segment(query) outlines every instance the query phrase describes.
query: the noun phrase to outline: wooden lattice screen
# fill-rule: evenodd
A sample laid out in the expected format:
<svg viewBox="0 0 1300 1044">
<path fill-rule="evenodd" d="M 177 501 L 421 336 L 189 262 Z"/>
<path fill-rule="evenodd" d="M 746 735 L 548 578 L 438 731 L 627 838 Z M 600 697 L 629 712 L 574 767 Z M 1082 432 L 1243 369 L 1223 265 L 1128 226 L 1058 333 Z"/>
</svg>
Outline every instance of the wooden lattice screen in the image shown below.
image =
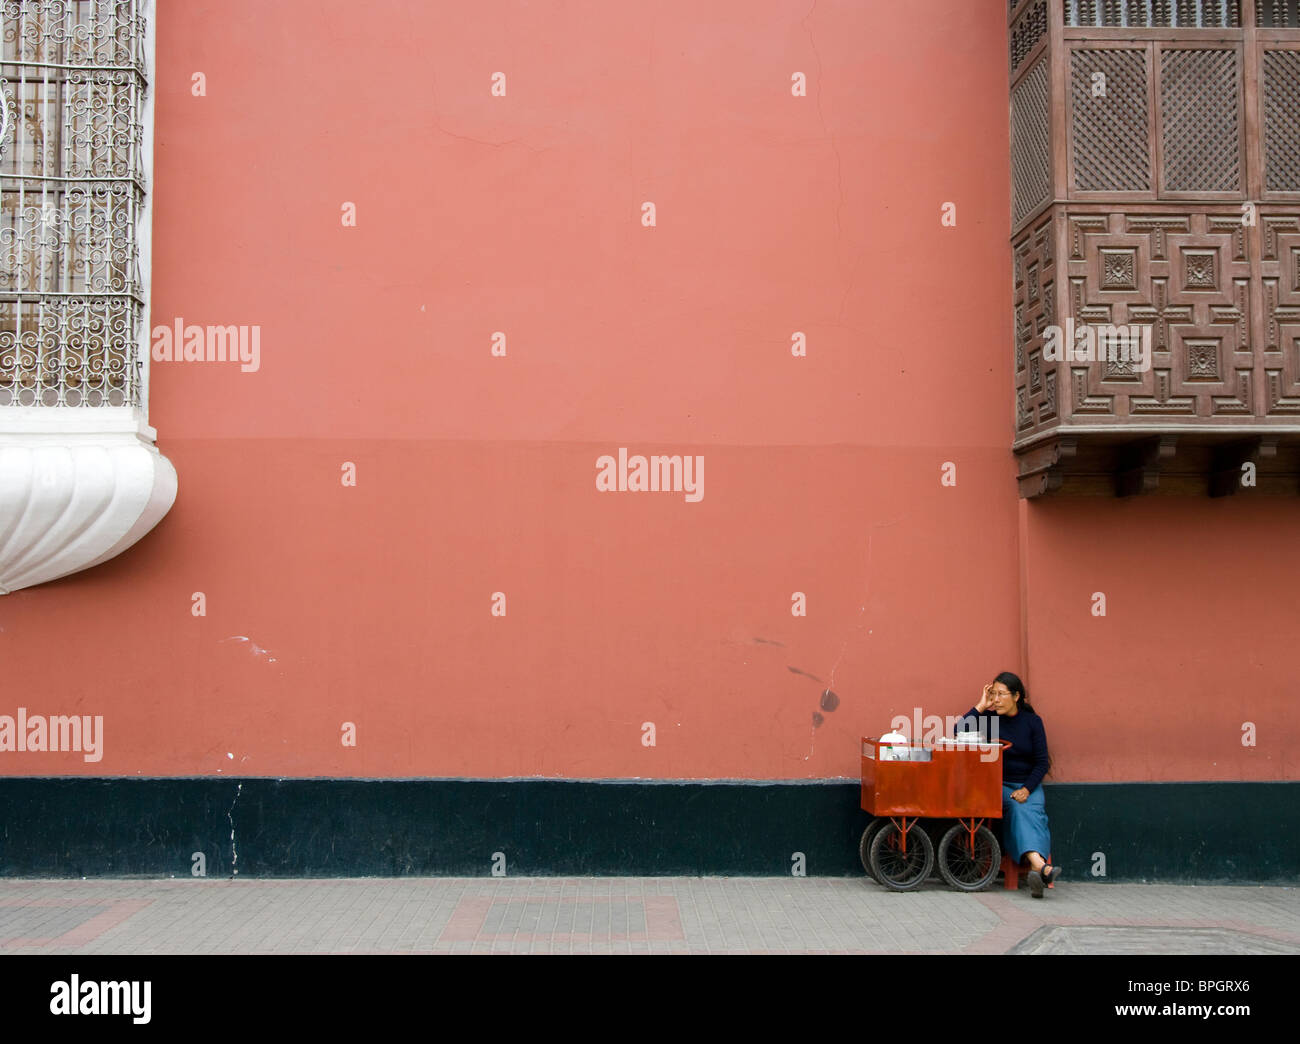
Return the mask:
<svg viewBox="0 0 1300 1044">
<path fill-rule="evenodd" d="M 1300 0 L 1010 0 L 1008 10 L 1014 295 L 1015 450 L 1021 459 L 1021 493 L 1034 496 L 1057 487 L 1065 462 L 1110 453 L 1143 473 L 1153 460 L 1188 451 L 1222 463 L 1224 444 L 1267 455 L 1294 443 L 1300 466 Z M 1145 360 L 1107 355 L 1103 343 L 1094 359 L 1059 358 L 1048 338 L 1067 326 L 1142 331 L 1149 341 Z"/>
</svg>

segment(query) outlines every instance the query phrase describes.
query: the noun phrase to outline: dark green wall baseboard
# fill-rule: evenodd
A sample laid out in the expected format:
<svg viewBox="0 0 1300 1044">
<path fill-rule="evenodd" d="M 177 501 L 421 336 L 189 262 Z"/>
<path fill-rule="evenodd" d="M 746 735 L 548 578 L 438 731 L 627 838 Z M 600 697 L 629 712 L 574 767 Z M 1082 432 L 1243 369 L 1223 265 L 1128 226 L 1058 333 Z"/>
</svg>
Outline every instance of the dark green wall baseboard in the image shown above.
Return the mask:
<svg viewBox="0 0 1300 1044">
<path fill-rule="evenodd" d="M 183 779 L 0 778 L 0 877 L 191 876 L 195 853 L 203 852 L 209 877 L 462 876 L 490 876 L 495 853 L 503 853 L 507 875 L 788 875 L 796 853 L 803 853 L 809 876 L 860 875 L 856 843 L 869 817 L 858 808 L 859 786 L 852 782 L 814 783 L 476 780 Z M 1300 882 L 1300 782 L 1269 783 L 1056 784 L 1045 787 L 1055 858 L 1072 880 L 1194 882 Z M 1105 857 L 1105 877 L 1094 875 L 1098 852 Z"/>
</svg>

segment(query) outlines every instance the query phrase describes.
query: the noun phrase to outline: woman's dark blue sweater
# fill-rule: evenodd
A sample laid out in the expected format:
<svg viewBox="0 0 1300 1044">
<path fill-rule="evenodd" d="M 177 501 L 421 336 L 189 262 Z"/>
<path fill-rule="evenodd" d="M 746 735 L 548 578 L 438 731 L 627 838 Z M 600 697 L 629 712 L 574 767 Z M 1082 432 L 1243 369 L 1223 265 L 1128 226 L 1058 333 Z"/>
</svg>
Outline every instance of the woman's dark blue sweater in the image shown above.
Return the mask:
<svg viewBox="0 0 1300 1044">
<path fill-rule="evenodd" d="M 1013 716 L 980 714 L 972 707 L 959 722 L 958 731 L 965 729 L 979 729 L 984 736 L 1010 742 L 1012 746 L 1003 752 L 1003 782 L 1023 786 L 1031 793 L 1041 782 L 1049 767 L 1049 753 L 1042 720 L 1036 713 L 1022 711 Z"/>
</svg>

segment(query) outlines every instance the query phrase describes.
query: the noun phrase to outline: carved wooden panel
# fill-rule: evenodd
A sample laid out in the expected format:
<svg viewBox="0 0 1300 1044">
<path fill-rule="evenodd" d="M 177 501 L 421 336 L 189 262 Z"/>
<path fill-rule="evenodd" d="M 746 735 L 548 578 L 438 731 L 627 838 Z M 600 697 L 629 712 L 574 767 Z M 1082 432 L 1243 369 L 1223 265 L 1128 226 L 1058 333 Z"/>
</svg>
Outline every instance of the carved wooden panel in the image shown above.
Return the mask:
<svg viewBox="0 0 1300 1044">
<path fill-rule="evenodd" d="M 1012 205 L 1013 223 L 1018 223 L 1051 196 L 1048 100 L 1048 60 L 1043 56 L 1021 79 L 1011 93 L 1011 129 Z"/>
<path fill-rule="evenodd" d="M 1042 353 L 1043 338 L 1047 327 L 1057 323 L 1057 286 L 1053 211 L 1049 213 L 1018 237 L 1013 247 L 1015 266 L 1015 365 L 1017 392 L 1016 407 L 1016 425 L 1018 437 L 1049 424 L 1059 418 L 1058 375 L 1056 364 L 1043 362 Z"/>
<path fill-rule="evenodd" d="M 1253 414 L 1254 358 L 1250 334 L 1251 268 L 1240 212 L 1217 214 L 1202 210 L 1179 216 L 1127 212 L 1070 214 L 1066 217 L 1069 257 L 1070 310 L 1077 323 L 1151 326 L 1151 369 L 1140 373 L 1134 366 L 1105 361 L 1071 367 L 1071 383 L 1083 414 L 1101 413 L 1099 398 L 1110 397 L 1112 415 L 1204 418 Z"/>
<path fill-rule="evenodd" d="M 1074 190 L 1081 192 L 1145 192 L 1151 189 L 1148 90 L 1148 56 L 1145 49 L 1102 49 L 1079 47 L 1071 50 L 1071 132 Z"/>
<path fill-rule="evenodd" d="M 1010 69 L 1013 78 L 1016 71 L 1047 32 L 1048 17 L 1046 0 L 1033 0 L 1011 26 L 1009 33 Z"/>
<path fill-rule="evenodd" d="M 1261 244 L 1260 270 L 1263 302 L 1263 342 L 1261 355 L 1265 393 L 1265 414 L 1274 417 L 1300 417 L 1300 215 L 1262 215 L 1260 224 Z"/>
</svg>

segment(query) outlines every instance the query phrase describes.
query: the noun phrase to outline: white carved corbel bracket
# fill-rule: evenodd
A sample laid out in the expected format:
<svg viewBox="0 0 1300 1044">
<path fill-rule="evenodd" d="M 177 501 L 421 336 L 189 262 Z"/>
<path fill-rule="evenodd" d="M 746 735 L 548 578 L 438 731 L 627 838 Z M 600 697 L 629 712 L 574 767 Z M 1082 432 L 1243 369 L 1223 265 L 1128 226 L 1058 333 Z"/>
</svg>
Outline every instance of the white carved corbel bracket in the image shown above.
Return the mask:
<svg viewBox="0 0 1300 1044">
<path fill-rule="evenodd" d="M 41 433 L 0 435 L 0 595 L 38 584 L 100 564 L 131 546 L 157 524 L 174 503 L 178 476 L 171 462 L 152 445 L 129 433 L 94 434 Z"/>
</svg>

